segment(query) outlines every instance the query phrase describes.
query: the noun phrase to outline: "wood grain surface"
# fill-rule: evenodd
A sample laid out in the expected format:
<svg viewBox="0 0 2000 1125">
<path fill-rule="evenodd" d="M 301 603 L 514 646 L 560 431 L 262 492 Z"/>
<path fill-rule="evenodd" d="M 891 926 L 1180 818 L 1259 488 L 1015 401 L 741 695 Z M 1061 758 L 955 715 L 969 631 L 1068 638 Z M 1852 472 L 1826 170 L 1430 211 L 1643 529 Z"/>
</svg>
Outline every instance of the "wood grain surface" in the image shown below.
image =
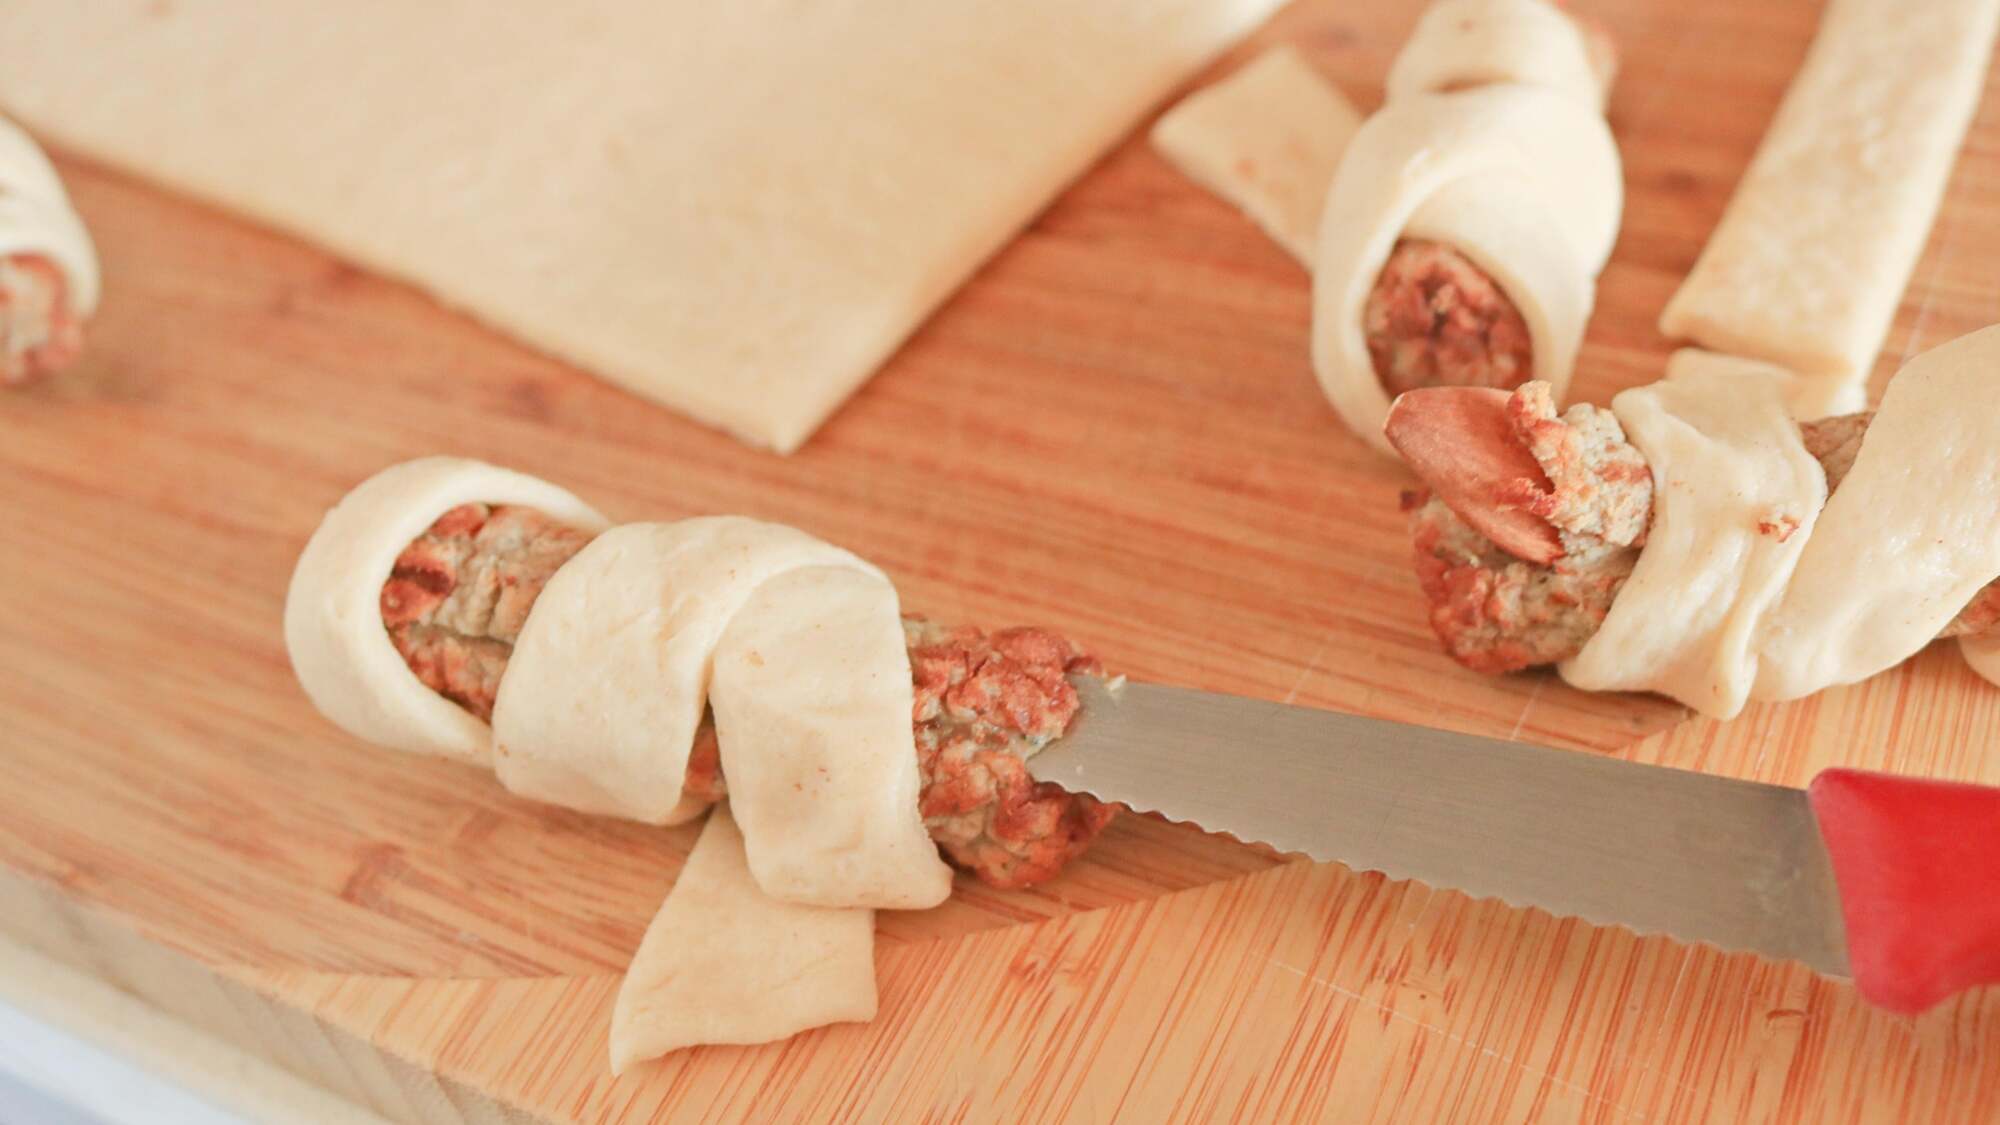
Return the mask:
<svg viewBox="0 0 2000 1125">
<path fill-rule="evenodd" d="M 90 971 L 397 1121 L 845 1120 L 1984 1121 L 2000 1117 L 2000 991 L 1970 996 L 1914 1021 L 1868 1011 L 1847 985 L 1781 965 L 1296 861 L 1133 816 L 1063 878 L 1034 892 L 1000 893 L 969 883 L 941 910 L 881 916 L 882 1017 L 764 1047 L 697 1049 L 612 1081 L 604 1045 L 615 984 L 694 836 L 529 806 L 474 770 L 358 746 L 316 717 L 291 679 L 279 638 L 280 604 L 293 559 L 326 506 L 388 462 L 439 451 L 489 458 L 566 484 L 619 519 L 734 511 L 790 522 L 860 551 L 893 573 L 908 606 L 948 620 L 1057 625 L 1133 676 L 1373 714 L 1793 784 L 1834 763 L 2000 783 L 2000 699 L 1942 647 L 1868 684 L 1716 725 L 1654 698 L 1583 695 L 1546 676 L 1483 680 L 1447 662 L 1424 627 L 1395 497 L 1411 481 L 1340 428 L 1307 369 L 1308 281 L 1281 250 L 1134 141 L 1110 155 L 968 285 L 800 455 L 762 455 L 496 338 L 416 293 L 98 166 L 60 161 L 106 262 L 107 296 L 81 367 L 0 406 L 0 934 Z M 1610 116 L 1624 148 L 1629 205 L 1575 386 L 1590 401 L 1657 376 L 1670 345 L 1652 325 L 1725 203 L 1814 28 L 1816 5 L 1715 0 L 1594 0 L 1626 53 Z M 2000 315 L 2000 102 L 1990 91 L 1879 370 Z M 1220 67 L 1287 39 L 1367 107 L 1417 8 L 1384 0 L 1305 0 Z"/>
</svg>

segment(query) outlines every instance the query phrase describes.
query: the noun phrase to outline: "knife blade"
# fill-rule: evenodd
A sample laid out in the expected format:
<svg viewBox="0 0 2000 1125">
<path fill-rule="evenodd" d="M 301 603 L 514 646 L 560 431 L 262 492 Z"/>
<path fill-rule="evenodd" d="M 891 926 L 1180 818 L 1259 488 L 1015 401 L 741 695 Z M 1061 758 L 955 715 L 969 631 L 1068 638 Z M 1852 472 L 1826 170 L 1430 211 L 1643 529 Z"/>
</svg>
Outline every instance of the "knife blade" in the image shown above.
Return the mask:
<svg viewBox="0 0 2000 1125">
<path fill-rule="evenodd" d="M 1313 858 L 1601 923 L 1795 961 L 1836 977 L 1850 974 L 1847 935 L 1833 866 L 1806 791 L 1331 712 L 1173 687 L 1075 677 L 1084 706 L 1071 731 L 1028 761 L 1031 776 L 1063 788 Z"/>
</svg>

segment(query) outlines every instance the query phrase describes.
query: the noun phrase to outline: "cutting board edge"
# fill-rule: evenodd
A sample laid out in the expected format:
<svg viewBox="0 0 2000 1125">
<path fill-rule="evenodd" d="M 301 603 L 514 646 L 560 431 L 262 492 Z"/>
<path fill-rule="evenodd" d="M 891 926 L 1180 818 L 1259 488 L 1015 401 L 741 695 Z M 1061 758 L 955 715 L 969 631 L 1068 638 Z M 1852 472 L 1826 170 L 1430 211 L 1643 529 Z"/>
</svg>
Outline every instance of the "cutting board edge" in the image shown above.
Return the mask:
<svg viewBox="0 0 2000 1125">
<path fill-rule="evenodd" d="M 0 868 L 0 944 L 17 947 L 114 989 L 134 1003 L 298 1079 L 352 1107 L 406 1125 L 461 1125 L 489 1121 L 540 1123 L 550 1119 L 534 1116 L 372 1042 L 367 1035 L 330 1021 L 255 982 L 249 973 L 207 964 L 164 943 L 110 909 L 66 896 L 59 885 Z M 8 997 L 5 982 L 0 980 L 0 1000 Z M 90 1039 L 87 1027 L 76 1031 Z"/>
</svg>

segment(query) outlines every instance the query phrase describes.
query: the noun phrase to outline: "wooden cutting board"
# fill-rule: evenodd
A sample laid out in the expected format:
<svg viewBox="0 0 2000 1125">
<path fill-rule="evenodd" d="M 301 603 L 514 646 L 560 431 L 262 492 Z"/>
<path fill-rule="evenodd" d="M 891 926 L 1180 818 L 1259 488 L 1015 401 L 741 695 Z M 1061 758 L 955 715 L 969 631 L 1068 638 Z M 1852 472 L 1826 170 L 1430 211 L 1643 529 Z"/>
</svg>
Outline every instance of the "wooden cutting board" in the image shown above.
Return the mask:
<svg viewBox="0 0 2000 1125">
<path fill-rule="evenodd" d="M 611 1079 L 604 1042 L 616 981 L 694 837 L 520 803 L 479 772 L 359 746 L 316 717 L 290 678 L 279 638 L 280 603 L 293 559 L 323 510 L 355 481 L 396 460 L 441 450 L 493 459 L 564 483 L 621 519 L 736 511 L 791 522 L 863 552 L 895 575 L 907 605 L 948 620 L 1058 625 L 1133 676 L 1350 710 L 1789 784 L 1837 763 L 2000 783 L 2000 699 L 1942 647 L 1870 683 L 1716 725 L 1653 698 L 1581 695 L 1549 677 L 1479 679 L 1443 659 L 1423 623 L 1395 498 L 1410 481 L 1339 427 L 1307 370 L 1308 279 L 1245 221 L 1180 178 L 1135 140 L 1106 159 L 978 276 L 809 447 L 790 460 L 757 453 L 501 340 L 407 289 L 366 276 L 309 248 L 84 162 L 61 162 L 106 260 L 108 295 L 81 368 L 0 404 L 0 933 L 92 973 L 387 1116 L 402 1121 L 1251 1119 L 1416 1120 L 1990 1120 L 2000 1113 L 2000 989 L 1910 1020 L 1870 1012 L 1847 985 L 1781 965 L 1271 855 L 1134 816 L 1058 882 L 1008 894 L 969 883 L 941 910 L 881 916 L 882 1017 L 763 1047 L 702 1049 Z M 1610 116 L 1626 150 L 1627 219 L 1583 356 L 1577 392 L 1592 401 L 1657 376 L 1668 347 L 1653 321 L 1723 207 L 1815 25 L 1815 5 L 1696 0 L 1596 0 L 1627 54 Z M 2000 316 L 2000 97 L 1988 96 L 1880 369 Z M 1415 5 L 1314 0 L 1289 11 L 1223 67 L 1269 41 L 1290 40 L 1368 106 Z"/>
</svg>

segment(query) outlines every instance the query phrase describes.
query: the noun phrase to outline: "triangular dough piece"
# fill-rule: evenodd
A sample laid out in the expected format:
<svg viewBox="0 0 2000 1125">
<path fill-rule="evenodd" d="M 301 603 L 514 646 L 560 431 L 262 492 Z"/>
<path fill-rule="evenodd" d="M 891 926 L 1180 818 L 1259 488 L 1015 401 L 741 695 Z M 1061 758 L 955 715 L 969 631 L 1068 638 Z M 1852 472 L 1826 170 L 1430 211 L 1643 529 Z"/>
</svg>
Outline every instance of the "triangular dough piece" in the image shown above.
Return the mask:
<svg viewBox="0 0 2000 1125">
<path fill-rule="evenodd" d="M 691 1045 L 768 1043 L 828 1023 L 869 1021 L 877 1011 L 873 948 L 873 911 L 816 907 L 782 902 L 764 895 L 751 875 L 741 835 L 726 803 L 717 807 L 632 961 L 615 1002 L 610 1040 L 612 1068 L 620 1074 L 634 1063 Z"/>
<path fill-rule="evenodd" d="M 491 0 L 200 0 L 13 0 L 0 6 L 0 103 L 60 142 L 321 242 L 347 257 L 408 280 L 533 344 L 761 446 L 795 449 L 951 290 L 1178 81 L 1274 11 L 1280 0 L 1020 0 L 976 4 L 889 0 L 572 0 L 562 3 Z"/>
<path fill-rule="evenodd" d="M 1343 95 L 1287 45 L 1268 50 L 1225 80 L 1190 95 L 1161 117 L 1150 134 L 1150 143 L 1184 174 L 1245 213 L 1298 260 L 1310 269 L 1325 197 L 1348 141 L 1361 124 L 1361 115 Z"/>
</svg>

